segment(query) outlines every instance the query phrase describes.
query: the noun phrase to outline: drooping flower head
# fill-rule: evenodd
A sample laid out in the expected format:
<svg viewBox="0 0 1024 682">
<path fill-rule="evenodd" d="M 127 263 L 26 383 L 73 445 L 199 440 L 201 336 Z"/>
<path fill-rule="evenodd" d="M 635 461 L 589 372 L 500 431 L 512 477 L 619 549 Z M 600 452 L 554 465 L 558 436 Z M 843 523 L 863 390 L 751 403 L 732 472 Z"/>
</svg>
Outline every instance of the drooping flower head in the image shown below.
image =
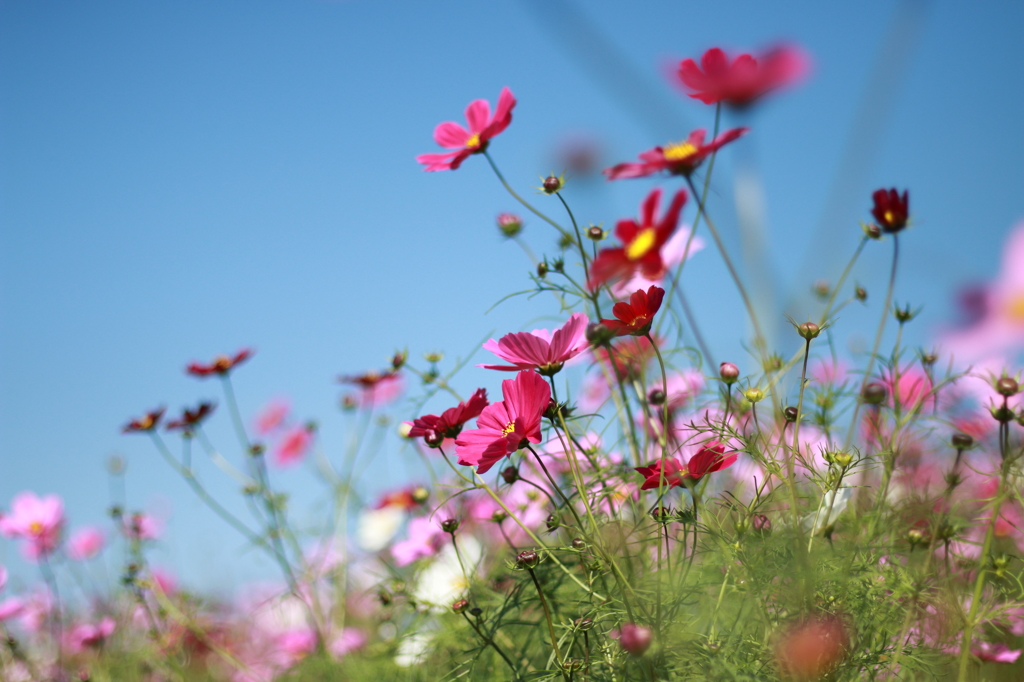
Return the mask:
<svg viewBox="0 0 1024 682">
<path fill-rule="evenodd" d="M 225 376 L 236 366 L 245 361 L 252 356 L 253 352 L 250 348 L 244 348 L 239 351 L 233 356 L 222 355 L 218 356 L 209 364 L 204 364 L 197 362 L 193 362 L 188 365 L 186 369 L 186 373 L 200 378 L 204 378 L 212 375 Z"/>
<path fill-rule="evenodd" d="M 155 410 L 150 411 L 140 418 L 132 420 L 122 428 L 122 433 L 148 432 L 153 431 L 158 426 L 166 408 L 162 407 Z"/>
<path fill-rule="evenodd" d="M 565 362 L 585 351 L 589 346 L 586 337 L 586 328 L 589 321 L 584 313 L 574 313 L 563 327 L 553 332 L 543 329 L 507 334 L 498 341 L 490 338 L 482 347 L 513 365 L 479 365 L 485 368 L 506 371 L 515 371 L 535 369 L 543 375 L 550 376 L 560 371 Z"/>
<path fill-rule="evenodd" d="M 602 249 L 591 264 L 588 285 L 592 290 L 606 282 L 627 278 L 639 273 L 652 280 L 659 279 L 664 275 L 665 265 L 661 255 L 661 248 L 668 241 L 678 224 L 680 214 L 687 197 L 685 190 L 679 190 L 674 196 L 666 212 L 659 220 L 657 216 L 662 190 L 654 189 L 641 204 L 640 220 L 626 219 L 619 221 L 615 228 L 615 233 L 622 243 L 622 247 Z"/>
<path fill-rule="evenodd" d="M 184 409 L 181 417 L 175 420 L 168 422 L 165 427 L 168 430 L 181 430 L 186 432 L 190 432 L 214 411 L 215 405 L 210 402 L 202 402 L 194 410 Z"/>
<path fill-rule="evenodd" d="M 689 176 L 699 167 L 708 156 L 726 144 L 748 132 L 749 128 L 736 128 L 725 132 L 716 137 L 711 143 L 704 144 L 706 129 L 693 130 L 685 141 L 657 147 L 639 154 L 640 162 L 618 164 L 603 171 L 609 180 L 645 177 L 664 171 L 674 175 Z"/>
<path fill-rule="evenodd" d="M 64 522 L 64 509 L 62 499 L 56 495 L 38 497 L 32 492 L 26 491 L 16 495 L 12 500 L 10 513 L 0 517 L 0 533 L 7 537 L 20 538 L 27 541 L 23 548 L 23 552 L 27 558 L 34 560 L 52 553 L 59 544 Z"/>
<path fill-rule="evenodd" d="M 489 144 L 489 140 L 506 129 L 512 120 L 512 110 L 517 102 L 509 89 L 505 86 L 500 93 L 496 109 L 492 117 L 488 100 L 479 99 L 472 102 L 467 106 L 465 113 L 468 129 L 457 123 L 448 121 L 440 124 L 435 128 L 434 139 L 440 146 L 456 150 L 451 152 L 422 154 L 415 159 L 425 165 L 425 171 L 456 170 L 470 155 L 484 152 Z"/>
<path fill-rule="evenodd" d="M 793 46 L 781 45 L 757 58 L 749 54 L 739 54 L 732 62 L 720 48 L 711 48 L 702 55 L 700 67 L 691 59 L 681 60 L 677 74 L 679 80 L 691 92 L 689 96 L 708 104 L 721 102 L 734 107 L 745 107 L 771 90 L 793 83 L 801 79 L 808 71 L 809 61 L 803 51 Z"/>
<path fill-rule="evenodd" d="M 873 206 L 871 212 L 878 224 L 885 233 L 897 233 L 906 227 L 909 216 L 909 208 L 908 191 L 904 191 L 902 195 L 894 188 L 888 190 L 878 189 L 872 194 Z"/>
<path fill-rule="evenodd" d="M 683 485 L 688 481 L 695 483 L 708 474 L 731 466 L 738 456 L 735 452 L 725 456 L 725 445 L 713 440 L 704 446 L 684 465 L 675 458 L 665 458 L 664 484 L 670 487 L 677 487 Z M 662 485 L 661 459 L 650 466 L 634 468 L 638 472 L 646 478 L 641 486 L 641 490 L 655 489 Z"/>
<path fill-rule="evenodd" d="M 456 442 L 456 453 L 459 463 L 466 466 L 477 466 L 477 472 L 483 474 L 502 458 L 517 451 L 528 442 L 536 444 L 541 442 L 541 419 L 550 402 L 550 388 L 542 376 L 532 371 L 521 371 L 515 378 L 502 382 L 503 400 L 485 407 L 477 420 L 477 428 L 461 433 Z"/>
<path fill-rule="evenodd" d="M 461 402 L 455 407 L 447 409 L 440 415 L 427 415 L 417 418 L 411 423 L 411 427 L 407 435 L 413 438 L 422 437 L 430 447 L 437 447 L 447 438 L 457 438 L 465 423 L 478 416 L 488 404 L 486 389 L 480 388 L 473 394 L 469 400 Z"/>
<path fill-rule="evenodd" d="M 665 290 L 657 286 L 651 286 L 647 291 L 639 290 L 632 294 L 629 302 L 617 302 L 613 307 L 612 311 L 617 320 L 602 319 L 601 324 L 614 332 L 616 336 L 632 335 L 637 336 L 644 336 L 650 332 L 654 316 L 660 308 L 665 294 Z"/>
</svg>

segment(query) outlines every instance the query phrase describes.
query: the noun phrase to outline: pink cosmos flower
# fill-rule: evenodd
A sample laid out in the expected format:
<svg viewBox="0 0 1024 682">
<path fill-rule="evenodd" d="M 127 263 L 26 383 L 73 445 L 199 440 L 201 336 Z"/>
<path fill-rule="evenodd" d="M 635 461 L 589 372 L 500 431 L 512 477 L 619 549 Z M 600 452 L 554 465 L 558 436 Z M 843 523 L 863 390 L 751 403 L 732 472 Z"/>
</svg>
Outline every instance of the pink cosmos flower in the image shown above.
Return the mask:
<svg viewBox="0 0 1024 682">
<path fill-rule="evenodd" d="M 676 458 L 665 458 L 664 484 L 670 487 L 676 487 L 684 485 L 686 481 L 699 481 L 705 475 L 730 466 L 737 460 L 737 454 L 733 453 L 725 455 L 725 445 L 719 442 L 713 441 L 702 447 L 684 466 Z M 651 466 L 634 468 L 646 478 L 641 486 L 641 490 L 656 489 L 662 485 L 661 460 Z"/>
<path fill-rule="evenodd" d="M 757 58 L 749 54 L 741 54 L 731 61 L 720 48 L 711 48 L 703 54 L 700 67 L 691 59 L 681 60 L 677 74 L 679 80 L 691 92 L 690 97 L 700 100 L 706 104 L 724 103 L 735 107 L 747 106 L 771 90 L 793 83 L 803 78 L 809 69 L 809 60 L 802 50 L 793 46 L 781 45 Z"/>
<path fill-rule="evenodd" d="M 550 387 L 540 375 L 531 371 L 522 371 L 515 378 L 502 382 L 503 401 L 492 404 L 485 408 L 477 420 L 478 428 L 461 433 L 456 442 L 456 453 L 459 463 L 466 466 L 477 466 L 477 472 L 483 474 L 502 458 L 517 451 L 528 442 L 536 444 L 541 442 L 541 419 L 550 402 Z"/>
<path fill-rule="evenodd" d="M 402 567 L 410 564 L 419 559 L 431 556 L 437 553 L 446 534 L 441 529 L 437 521 L 427 517 L 417 517 L 410 520 L 407 531 L 407 539 L 396 543 L 392 546 L 391 551 L 397 566 Z"/>
<path fill-rule="evenodd" d="M 1013 228 L 1003 248 L 1002 266 L 994 282 L 975 291 L 971 298 L 970 322 L 962 328 L 948 331 L 939 339 L 944 349 L 952 353 L 958 363 L 971 363 L 993 355 L 1024 349 L 1024 220 Z"/>
<path fill-rule="evenodd" d="M 1011 649 L 1004 643 L 991 643 L 980 641 L 972 642 L 971 649 L 971 653 L 983 661 L 987 661 L 1001 663 L 1015 663 L 1022 653 L 1020 649 L 1015 650 Z"/>
<path fill-rule="evenodd" d="M 658 280 L 664 276 L 666 268 L 661 252 L 677 227 L 680 214 L 687 197 L 685 190 L 679 190 L 674 196 L 670 205 L 662 217 L 658 219 L 657 214 L 661 198 L 661 189 L 655 189 L 642 201 L 639 221 L 632 219 L 619 220 L 615 228 L 615 234 L 622 243 L 623 247 L 607 248 L 600 251 L 591 265 L 588 287 L 592 290 L 607 282 L 628 278 L 638 273 L 652 280 Z"/>
<path fill-rule="evenodd" d="M 623 650 L 633 656 L 642 656 L 649 648 L 653 639 L 653 632 L 650 628 L 630 623 L 624 623 L 619 629 L 611 631 L 609 635 L 614 638 L 617 638 Z"/>
<path fill-rule="evenodd" d="M 609 180 L 645 177 L 665 171 L 673 175 L 689 176 L 700 166 L 707 157 L 726 144 L 733 141 L 748 132 L 749 128 L 736 128 L 722 133 L 705 145 L 706 129 L 693 130 L 685 141 L 656 147 L 639 155 L 640 163 L 621 163 L 603 171 Z"/>
<path fill-rule="evenodd" d="M 284 434 L 274 450 L 274 462 L 280 466 L 289 466 L 296 463 L 304 457 L 312 442 L 312 434 L 305 425 L 290 428 Z"/>
<path fill-rule="evenodd" d="M 112 634 L 117 626 L 113 618 L 106 616 L 97 623 L 85 623 L 77 625 L 68 633 L 67 640 L 68 647 L 72 652 L 79 653 L 87 649 L 100 647 Z"/>
<path fill-rule="evenodd" d="M 34 560 L 53 552 L 59 544 L 64 521 L 64 510 L 62 500 L 56 495 L 50 495 L 40 498 L 28 490 L 16 495 L 12 501 L 10 514 L 0 517 L 0 533 L 7 537 L 17 537 L 28 541 L 23 547 L 23 552 L 27 558 Z"/>
<path fill-rule="evenodd" d="M 563 327 L 552 333 L 545 329 L 507 334 L 498 341 L 491 339 L 482 345 L 484 349 L 513 364 L 509 365 L 478 365 L 488 369 L 507 371 L 516 371 L 534 369 L 546 376 L 550 376 L 558 372 L 566 362 L 588 349 L 589 345 L 586 339 L 586 328 L 589 321 L 584 313 L 574 313 Z"/>
<path fill-rule="evenodd" d="M 92 559 L 98 554 L 105 544 L 105 537 L 102 531 L 95 527 L 84 527 L 76 531 L 71 535 L 67 547 L 67 553 L 70 558 L 74 560 L 81 561 Z"/>
<path fill-rule="evenodd" d="M 19 616 L 24 612 L 25 604 L 22 599 L 15 597 L 11 597 L 0 602 L 0 623 Z"/>
<path fill-rule="evenodd" d="M 415 419 L 410 425 L 408 436 L 412 438 L 423 437 L 431 447 L 436 447 L 445 439 L 452 439 L 458 436 L 466 422 L 478 416 L 488 404 L 486 389 L 481 388 L 476 390 L 469 400 L 461 402 L 456 406 L 446 410 L 440 415 L 429 414 Z"/>
<path fill-rule="evenodd" d="M 160 521 L 150 514 L 142 513 L 134 513 L 124 522 L 124 531 L 129 538 L 140 541 L 149 541 L 158 539 L 162 533 L 163 525 Z"/>
<path fill-rule="evenodd" d="M 440 146 L 456 150 L 451 152 L 423 154 L 416 158 L 417 162 L 425 164 L 425 171 L 456 170 L 469 155 L 485 152 L 490 139 L 504 131 L 512 121 L 512 110 L 517 102 L 509 88 L 505 86 L 500 93 L 496 109 L 492 117 L 489 103 L 484 99 L 475 100 L 468 105 L 465 112 L 468 130 L 456 122 L 444 122 L 438 125 L 434 132 L 434 139 Z"/>
<path fill-rule="evenodd" d="M 266 404 L 255 417 L 255 428 L 258 434 L 265 436 L 275 431 L 284 425 L 290 411 L 290 404 L 288 400 L 284 399 L 275 399 Z"/>
<path fill-rule="evenodd" d="M 366 634 L 360 629 L 352 627 L 346 627 L 330 642 L 329 649 L 335 657 L 340 658 L 365 646 L 368 640 Z"/>
</svg>

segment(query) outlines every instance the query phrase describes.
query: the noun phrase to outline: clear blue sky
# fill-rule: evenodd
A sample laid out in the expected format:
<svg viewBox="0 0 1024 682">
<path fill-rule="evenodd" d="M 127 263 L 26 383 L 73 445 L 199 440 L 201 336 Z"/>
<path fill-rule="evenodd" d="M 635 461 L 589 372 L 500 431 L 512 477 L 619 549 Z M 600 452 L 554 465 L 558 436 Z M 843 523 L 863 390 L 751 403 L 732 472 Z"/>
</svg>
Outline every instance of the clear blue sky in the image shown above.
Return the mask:
<svg viewBox="0 0 1024 682">
<path fill-rule="evenodd" d="M 511 87 L 519 100 L 512 125 L 491 147 L 511 183 L 525 191 L 560 163 L 557 150 L 574 135 L 597 141 L 606 166 L 711 124 L 711 109 L 681 95 L 663 76 L 668 64 L 712 46 L 756 50 L 784 38 L 802 45 L 814 58 L 814 72 L 805 85 L 766 100 L 748 120 L 754 132 L 723 156 L 710 204 L 733 249 L 738 246 L 732 182 L 738 162 L 758 170 L 766 196 L 767 267 L 744 266 L 750 277 L 764 277 L 795 311 L 813 279 L 834 276 L 860 238 L 856 221 L 867 218 L 870 192 L 880 186 L 910 187 L 915 226 L 907 235 L 896 298 L 926 306 L 911 340 L 923 344 L 953 313 L 951 298 L 959 285 L 993 276 L 1005 233 L 1024 213 L 1024 5 L 1018 2 L 697 3 L 528 0 L 517 2 L 84 2 L 1 0 L 0 22 L 0 508 L 23 488 L 64 495 L 73 524 L 101 523 L 110 497 L 103 461 L 115 451 L 127 457 L 129 506 L 170 510 L 168 533 L 157 559 L 193 585 L 225 588 L 244 578 L 274 573 L 252 553 L 233 559 L 242 542 L 204 511 L 143 438 L 119 435 L 126 419 L 163 403 L 173 410 L 218 395 L 217 386 L 184 376 L 185 364 L 252 345 L 258 353 L 236 376 L 243 410 L 250 414 L 272 396 L 291 396 L 297 415 L 321 421 L 327 450 L 340 451 L 351 426 L 338 412 L 335 376 L 383 366 L 395 348 L 464 355 L 490 334 L 520 330 L 555 312 L 547 299 L 515 299 L 487 312 L 502 296 L 527 286 L 528 260 L 493 228 L 496 213 L 516 208 L 478 156 L 453 173 L 423 174 L 413 157 L 436 149 L 430 133 L 440 120 L 460 120 L 466 102 Z M 710 250 L 696 257 L 686 277 L 696 313 L 721 356 L 739 357 L 744 318 L 717 256 Z M 604 182 L 579 178 L 565 192 L 581 221 L 606 223 L 631 215 L 654 181 Z M 847 332 L 877 318 L 890 246 L 872 244 L 856 274 L 874 293 L 873 308 L 844 317 Z M 392 487 L 419 469 L 391 445 L 369 472 L 373 487 Z M 324 499 L 307 470 L 278 475 L 304 519 Z M 553 253 L 553 237 L 537 220 L 527 220 L 526 237 L 536 251 Z M 209 466 L 202 475 L 223 499 L 234 496 L 231 483 Z M 210 429 L 226 455 L 235 456 L 223 412 Z M 471 367 L 457 383 L 463 390 L 499 382 Z M 0 540 L 0 561 L 21 567 L 14 545 Z"/>
</svg>

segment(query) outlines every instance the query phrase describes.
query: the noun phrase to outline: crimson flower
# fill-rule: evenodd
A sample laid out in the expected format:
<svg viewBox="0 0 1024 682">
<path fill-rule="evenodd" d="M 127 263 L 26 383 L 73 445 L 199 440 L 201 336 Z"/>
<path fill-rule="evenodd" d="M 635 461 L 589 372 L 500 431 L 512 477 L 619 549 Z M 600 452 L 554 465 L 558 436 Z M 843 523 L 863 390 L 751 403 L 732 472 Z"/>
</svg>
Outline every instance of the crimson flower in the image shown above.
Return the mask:
<svg viewBox="0 0 1024 682">
<path fill-rule="evenodd" d="M 244 348 L 231 357 L 224 355 L 217 356 L 211 363 L 205 365 L 198 362 L 192 362 L 186 369 L 186 373 L 201 378 L 213 375 L 225 376 L 237 365 L 242 363 L 252 356 L 253 352 L 250 348 Z"/>
<path fill-rule="evenodd" d="M 649 333 L 654 316 L 660 308 L 665 294 L 665 290 L 653 284 L 646 292 L 641 289 L 631 294 L 629 303 L 618 301 L 613 307 L 612 312 L 618 320 L 602 319 L 601 324 L 619 336 L 629 335 L 644 336 Z"/>
<path fill-rule="evenodd" d="M 744 127 L 730 130 L 721 134 L 708 144 L 704 144 L 706 132 L 703 128 L 691 132 L 686 141 L 656 147 L 639 155 L 640 163 L 621 163 L 603 171 L 609 180 L 645 177 L 663 171 L 676 175 L 689 176 L 702 164 L 706 157 L 721 147 L 745 134 L 749 129 Z"/>
<path fill-rule="evenodd" d="M 659 221 L 656 216 L 661 198 L 661 189 L 654 189 L 641 204 L 641 214 L 639 222 L 632 219 L 619 220 L 615 228 L 615 235 L 623 242 L 623 247 L 604 249 L 599 253 L 590 266 L 589 288 L 593 290 L 608 281 L 628 278 L 639 272 L 649 280 L 659 280 L 664 274 L 665 266 L 661 254 L 661 248 L 669 239 L 677 226 L 680 213 L 687 197 L 685 190 L 679 190 L 674 196 L 670 205 Z"/>
<path fill-rule="evenodd" d="M 193 427 L 197 425 L 213 412 L 215 405 L 210 402 L 201 402 L 195 410 L 184 409 L 181 418 L 169 422 L 164 426 L 168 430 L 174 430 L 179 429 L 187 431 L 191 431 Z"/>
<path fill-rule="evenodd" d="M 378 407 L 388 404 L 399 396 L 404 388 L 399 371 L 394 369 L 389 369 L 382 372 L 374 371 L 369 371 L 359 375 L 347 375 L 338 377 L 339 383 L 356 385 L 361 388 L 358 398 L 345 397 L 346 402 L 351 401 L 352 405 L 359 404 L 365 407 Z"/>
<path fill-rule="evenodd" d="M 485 152 L 489 143 L 489 140 L 506 129 L 511 122 L 513 109 L 517 101 L 506 86 L 500 93 L 495 113 L 491 115 L 490 106 L 487 100 L 479 99 L 470 103 L 465 110 L 468 130 L 461 125 L 450 121 L 441 123 L 435 128 L 434 139 L 440 146 L 457 150 L 451 152 L 423 154 L 416 157 L 417 162 L 425 165 L 425 171 L 456 170 L 469 155 Z"/>
<path fill-rule="evenodd" d="M 486 389 L 480 388 L 473 394 L 469 400 L 461 402 L 455 407 L 446 410 L 440 415 L 425 415 L 414 420 L 408 433 L 409 437 L 423 437 L 428 445 L 432 447 L 438 447 L 445 438 L 456 438 L 460 433 L 465 423 L 478 416 L 488 404 Z"/>
<path fill-rule="evenodd" d="M 665 458 L 665 464 L 664 483 L 670 487 L 683 486 L 687 480 L 695 483 L 708 474 L 730 466 L 736 461 L 737 456 L 734 452 L 726 457 L 724 444 L 713 440 L 703 447 L 683 466 L 676 458 Z M 641 486 L 642 490 L 658 488 L 661 484 L 662 477 L 661 470 L 661 460 L 651 466 L 634 468 L 646 478 Z"/>
<path fill-rule="evenodd" d="M 162 407 L 147 413 L 142 417 L 131 421 L 123 427 L 122 433 L 147 432 L 155 430 L 159 423 L 166 409 Z"/>
<path fill-rule="evenodd" d="M 896 233 L 902 230 L 907 225 L 909 214 L 909 202 L 908 191 L 904 190 L 902 197 L 894 187 L 888 190 L 878 189 L 873 194 L 873 203 L 872 214 L 881 228 L 888 233 Z"/>
<path fill-rule="evenodd" d="M 587 315 L 575 312 L 563 326 L 552 333 L 545 329 L 507 334 L 498 341 L 490 338 L 482 347 L 513 365 L 479 365 L 485 368 L 503 371 L 516 371 L 534 369 L 546 376 L 550 376 L 560 371 L 566 361 L 580 354 L 589 347 L 586 337 L 586 328 L 589 322 Z"/>
<path fill-rule="evenodd" d="M 677 74 L 679 79 L 686 88 L 692 91 L 690 97 L 698 99 L 707 104 L 723 103 L 736 107 L 745 107 L 768 92 L 801 79 L 808 70 L 809 60 L 801 50 L 792 46 L 782 45 L 766 53 L 758 59 L 749 54 L 741 54 L 730 63 L 729 59 L 720 48 L 711 48 L 703 54 L 700 67 L 691 59 L 681 60 Z"/>
<path fill-rule="evenodd" d="M 514 378 L 502 382 L 503 400 L 484 407 L 477 421 L 478 428 L 461 433 L 456 441 L 456 454 L 461 465 L 477 466 L 477 473 L 483 474 L 502 458 L 517 451 L 528 443 L 541 443 L 541 419 L 550 402 L 550 387 L 540 375 L 532 371 L 522 371 Z"/>
</svg>

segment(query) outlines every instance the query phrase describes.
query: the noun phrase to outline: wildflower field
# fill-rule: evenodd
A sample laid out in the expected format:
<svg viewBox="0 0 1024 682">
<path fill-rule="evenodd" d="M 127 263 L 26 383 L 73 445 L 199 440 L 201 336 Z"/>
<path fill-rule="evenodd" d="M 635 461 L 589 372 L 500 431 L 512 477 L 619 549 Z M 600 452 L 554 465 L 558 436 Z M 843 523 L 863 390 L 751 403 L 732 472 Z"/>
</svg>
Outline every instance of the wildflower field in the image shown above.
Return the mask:
<svg viewBox="0 0 1024 682">
<path fill-rule="evenodd" d="M 94 491 L 106 522 L 81 524 L 67 512 L 61 489 L 27 489 L 0 501 L 0 533 L 24 570 L 0 569 L 0 679 L 81 681 L 560 680 L 566 682 L 683 681 L 1024 680 L 1024 487 L 1024 379 L 1016 359 L 1024 342 L 1024 222 L 1012 229 L 988 283 L 963 293 L 961 320 L 916 345 L 922 305 L 900 291 L 906 268 L 945 268 L 910 238 L 934 219 L 913 185 L 875 186 L 859 194 L 860 218 L 836 228 L 856 238 L 832 279 L 798 273 L 805 300 L 790 314 L 768 307 L 732 237 L 726 156 L 758 135 L 758 109 L 790 96 L 815 76 L 814 55 L 794 42 L 748 51 L 711 47 L 674 61 L 655 76 L 690 109 L 695 126 L 606 165 L 595 190 L 636 191 L 633 213 L 603 216 L 572 192 L 588 150 L 530 184 L 503 172 L 503 150 L 524 142 L 513 135 L 528 100 L 500 81 L 479 100 L 450 102 L 450 120 L 401 119 L 420 141 L 397 164 L 421 167 L 426 183 L 460 175 L 486 176 L 501 193 L 492 227 L 508 259 L 488 266 L 507 293 L 545 322 L 502 329 L 464 354 L 433 350 L 429 327 L 401 349 L 381 348 L 373 369 L 346 368 L 336 378 L 344 431 L 335 441 L 284 398 L 252 399 L 240 388 L 267 355 L 258 343 L 179 363 L 199 397 L 180 410 L 156 400 L 111 425 L 186 492 L 209 526 L 232 536 L 239 564 L 262 561 L 271 578 L 226 595 L 183 583 L 154 556 L 166 537 L 166 516 L 130 502 L 131 465 L 121 454 L 105 463 L 111 494 Z M 423 257 L 424 274 L 451 278 L 449 300 L 425 300 L 414 290 L 397 305 L 375 300 L 372 281 L 352 295 L 362 307 L 429 308 L 439 328 L 476 313 L 459 308 L 461 263 L 443 261 L 445 235 L 435 235 L 438 253 Z M 695 300 L 729 300 L 730 356 L 695 315 Z M 693 274 L 694 260 L 715 253 L 728 293 L 714 291 Z M 306 467 L 323 502 L 312 512 L 288 472 Z M 357 309 L 345 324 L 366 345 L 377 344 Z M 859 281 L 853 274 L 864 259 L 878 263 L 876 281 Z M 460 185 L 439 183 L 436 191 L 458 203 Z"/>
</svg>

